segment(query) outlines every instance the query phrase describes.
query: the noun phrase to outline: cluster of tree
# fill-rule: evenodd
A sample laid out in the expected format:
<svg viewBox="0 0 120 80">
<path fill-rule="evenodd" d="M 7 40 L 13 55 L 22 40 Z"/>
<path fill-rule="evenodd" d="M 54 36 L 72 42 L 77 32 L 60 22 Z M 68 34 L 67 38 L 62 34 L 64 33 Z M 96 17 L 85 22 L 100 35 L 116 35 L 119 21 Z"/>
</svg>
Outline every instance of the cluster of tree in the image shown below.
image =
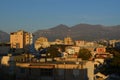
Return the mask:
<svg viewBox="0 0 120 80">
<path fill-rule="evenodd" d="M 89 60 L 92 56 L 91 52 L 89 52 L 91 51 L 85 48 L 82 49 L 80 49 L 78 54 L 78 58 L 82 58 L 82 60 Z"/>
<path fill-rule="evenodd" d="M 47 50 L 47 57 L 52 57 L 52 58 L 56 57 L 60 57 L 61 55 L 62 54 L 58 51 L 58 47 L 50 46 L 52 47 L 48 47 Z"/>
<path fill-rule="evenodd" d="M 101 67 L 99 69 L 100 72 L 106 75 L 114 74 L 119 75 L 120 75 L 120 50 L 115 48 L 107 48 L 107 52 L 108 52 L 114 56 L 112 58 L 108 58 L 105 60 L 103 65 L 101 65 Z"/>
<path fill-rule="evenodd" d="M 58 47 L 54 46 L 49 46 L 51 47 L 44 48 L 40 47 L 39 50 L 39 54 L 46 54 L 46 57 L 49 58 L 60 57 L 61 55 L 62 54 L 58 51 Z"/>
<path fill-rule="evenodd" d="M 45 49 L 47 50 L 45 52 L 41 52 L 39 53 L 44 53 L 48 56 L 45 57 L 49 58 L 48 57 L 52 58 L 57 57 L 61 57 L 62 55 L 62 53 L 57 49 L 61 49 L 61 47 L 55 46 L 51 46 Z M 78 55 L 77 53 L 78 58 L 82 58 L 82 60 L 89 60 L 92 56 L 91 52 L 87 49 L 83 48 L 84 49 L 80 49 Z M 43 48 L 40 48 L 39 51 L 43 50 Z"/>
</svg>

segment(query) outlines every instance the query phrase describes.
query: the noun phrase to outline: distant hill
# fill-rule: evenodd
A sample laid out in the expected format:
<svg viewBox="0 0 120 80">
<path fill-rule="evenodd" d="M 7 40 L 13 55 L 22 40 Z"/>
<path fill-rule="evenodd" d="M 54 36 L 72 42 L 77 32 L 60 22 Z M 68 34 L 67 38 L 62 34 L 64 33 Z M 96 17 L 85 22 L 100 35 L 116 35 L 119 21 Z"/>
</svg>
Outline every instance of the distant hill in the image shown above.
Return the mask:
<svg viewBox="0 0 120 80">
<path fill-rule="evenodd" d="M 59 24 L 61 25 L 58 25 L 54 27 L 47 29 L 42 30 L 38 30 L 33 33 L 35 38 L 35 40 L 40 37 L 43 36 L 43 37 L 47 37 L 49 41 L 54 41 L 56 39 L 62 39 L 62 41 L 65 37 L 69 36 L 72 37 L 73 40 L 85 40 L 90 41 L 104 39 L 108 39 L 106 40 L 113 39 L 120 39 L 120 25 L 112 26 L 95 25 L 87 24 L 78 24 L 71 27 L 67 26 L 63 24 Z M 0 42 L 9 42 L 10 35 L 7 33 L 1 30 L 0 31 Z"/>
<path fill-rule="evenodd" d="M 106 26 L 108 27 L 101 25 L 96 25 L 84 24 L 80 24 L 70 27 L 69 27 L 65 25 L 61 24 L 57 26 L 52 28 L 43 30 L 39 30 L 33 33 L 35 35 L 35 39 L 36 39 L 41 36 L 47 37 L 50 41 L 52 41 L 56 39 L 62 39 L 63 41 L 64 37 L 69 36 L 71 36 L 73 40 L 85 40 L 90 41 L 95 40 L 106 39 L 110 40 L 108 39 L 120 39 L 120 25 L 114 26 Z"/>
<path fill-rule="evenodd" d="M 73 38 L 75 40 L 85 40 L 90 41 L 95 40 L 106 39 L 110 40 L 108 39 L 120 39 L 120 25 L 114 26 L 108 26 L 98 25 L 82 24 L 78 24 L 74 26 L 70 27 L 67 26 L 63 24 L 61 24 L 57 26 L 49 29 L 42 30 L 38 30 L 33 33 L 35 35 L 35 39 L 36 39 L 42 36 L 47 37 L 49 41 L 54 41 L 56 39 L 62 39 L 63 41 L 64 37 L 69 36 Z"/>
<path fill-rule="evenodd" d="M 0 42 L 9 42 L 9 38 L 10 38 L 9 34 L 1 30 L 0 31 Z"/>
</svg>

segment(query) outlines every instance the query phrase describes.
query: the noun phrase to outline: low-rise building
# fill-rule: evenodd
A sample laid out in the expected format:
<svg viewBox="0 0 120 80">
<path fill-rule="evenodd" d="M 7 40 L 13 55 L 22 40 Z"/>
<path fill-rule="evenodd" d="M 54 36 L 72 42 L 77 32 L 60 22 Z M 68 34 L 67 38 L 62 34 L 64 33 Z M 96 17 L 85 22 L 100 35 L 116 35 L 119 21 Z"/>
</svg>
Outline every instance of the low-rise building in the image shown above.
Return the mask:
<svg viewBox="0 0 120 80">
<path fill-rule="evenodd" d="M 79 79 L 84 80 L 94 80 L 94 62 L 92 61 L 82 61 L 81 59 L 77 58 L 68 58 L 64 60 L 59 59 L 55 59 L 58 61 L 50 62 L 26 62 L 28 63 L 24 62 L 20 62 L 14 61 L 16 62 L 15 66 L 14 63 L 13 63 L 15 58 L 8 58 L 11 59 L 7 61 L 10 63 L 6 63 L 10 65 L 5 67 L 5 66 L 4 64 L 3 71 L 4 69 L 6 73 L 7 72 L 7 70 L 10 75 L 15 75 L 11 77 L 15 79 L 16 80 L 81 80 Z M 9 73 L 9 71 L 12 71 L 12 73 Z M 8 57 L 12 57 L 14 56 L 10 56 Z"/>
<path fill-rule="evenodd" d="M 50 45 L 47 38 L 45 37 L 42 37 L 38 38 L 35 42 L 35 48 L 37 51 L 40 47 L 45 48 L 50 46 Z"/>
</svg>

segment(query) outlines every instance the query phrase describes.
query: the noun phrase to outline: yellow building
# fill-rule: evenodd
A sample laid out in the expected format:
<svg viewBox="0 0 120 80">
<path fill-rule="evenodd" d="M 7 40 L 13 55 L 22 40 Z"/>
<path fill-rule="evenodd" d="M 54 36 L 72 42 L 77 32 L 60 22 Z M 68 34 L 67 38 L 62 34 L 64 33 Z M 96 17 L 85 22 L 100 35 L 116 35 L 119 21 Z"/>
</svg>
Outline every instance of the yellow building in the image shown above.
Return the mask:
<svg viewBox="0 0 120 80">
<path fill-rule="evenodd" d="M 10 33 L 10 38 L 11 48 L 25 48 L 25 46 L 32 44 L 32 39 L 33 41 L 32 37 L 33 38 L 31 33 L 26 32 L 22 30 L 18 30 L 20 31 Z"/>
<path fill-rule="evenodd" d="M 85 46 L 85 44 L 86 42 L 82 40 L 78 40 L 76 41 L 75 42 L 76 46 Z"/>
<path fill-rule="evenodd" d="M 67 37 L 65 38 L 64 39 L 64 44 L 67 45 L 73 45 L 74 44 L 71 37 Z"/>
<path fill-rule="evenodd" d="M 50 45 L 47 38 L 45 37 L 39 37 L 35 42 L 35 49 L 37 50 L 41 47 L 45 48 L 50 46 Z"/>
</svg>

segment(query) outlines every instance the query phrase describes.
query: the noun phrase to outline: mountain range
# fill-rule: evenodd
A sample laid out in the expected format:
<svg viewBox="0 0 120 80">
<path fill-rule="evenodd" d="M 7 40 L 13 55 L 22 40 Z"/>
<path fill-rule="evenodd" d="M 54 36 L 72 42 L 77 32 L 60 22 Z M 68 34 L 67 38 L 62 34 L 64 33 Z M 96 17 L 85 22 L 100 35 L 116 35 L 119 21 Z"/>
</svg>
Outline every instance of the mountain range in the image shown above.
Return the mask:
<svg viewBox="0 0 120 80">
<path fill-rule="evenodd" d="M 0 42 L 9 42 L 9 38 L 10 38 L 9 34 L 1 30 L 0 31 Z"/>
<path fill-rule="evenodd" d="M 96 40 L 104 39 L 108 40 L 113 39 L 120 39 L 120 25 L 112 26 L 95 25 L 87 24 L 78 24 L 71 27 L 69 27 L 63 24 L 59 24 L 61 25 L 58 25 L 55 27 L 48 29 L 42 30 L 38 30 L 32 34 L 36 35 L 35 36 L 35 40 L 36 39 L 42 36 L 46 37 L 51 41 L 55 40 L 56 39 L 62 39 L 62 41 L 65 37 L 69 36 L 74 40 L 85 40 L 89 41 Z"/>
<path fill-rule="evenodd" d="M 67 38 L 67 36 L 72 38 L 74 40 L 85 40 L 90 41 L 104 39 L 108 40 L 113 39 L 120 39 L 120 25 L 112 26 L 95 25 L 87 24 L 78 24 L 71 27 L 67 26 L 63 24 L 59 24 L 61 25 L 58 25 L 54 27 L 47 29 L 42 30 L 38 30 L 34 32 L 33 32 L 35 40 L 40 37 L 47 37 L 49 41 L 54 41 L 56 39 L 61 39 L 63 40 L 66 36 Z M 3 31 L 0 31 L 0 42 L 4 42 L 9 41 L 9 34 Z"/>
</svg>

